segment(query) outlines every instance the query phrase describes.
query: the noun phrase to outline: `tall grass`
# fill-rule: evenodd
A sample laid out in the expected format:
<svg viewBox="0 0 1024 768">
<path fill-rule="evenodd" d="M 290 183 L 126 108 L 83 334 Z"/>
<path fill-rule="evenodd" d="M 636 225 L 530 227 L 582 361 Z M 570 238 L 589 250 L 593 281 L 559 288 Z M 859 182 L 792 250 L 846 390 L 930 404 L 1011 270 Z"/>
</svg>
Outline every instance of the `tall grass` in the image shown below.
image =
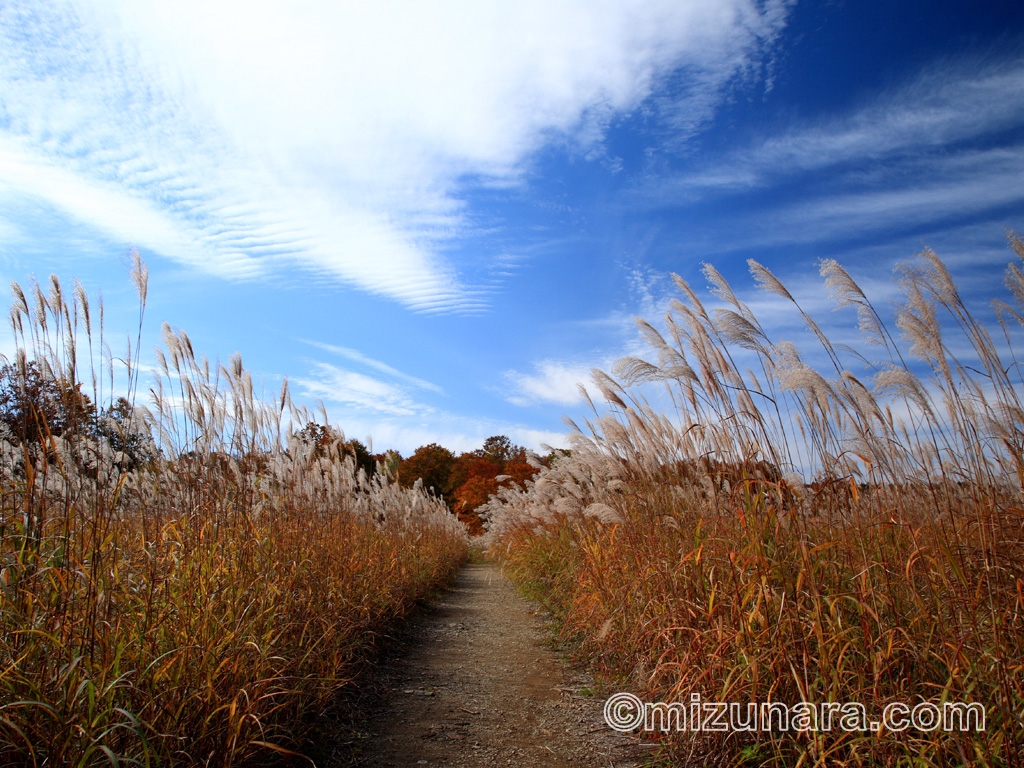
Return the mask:
<svg viewBox="0 0 1024 768">
<path fill-rule="evenodd" d="M 353 670 L 352 661 L 383 627 L 451 575 L 466 555 L 466 533 L 438 500 L 392 483 L 384 472 L 367 478 L 340 442 L 312 451 L 290 431 L 309 417 L 291 403 L 286 386 L 271 403 L 256 398 L 251 377 L 236 356 L 225 368 L 197 357 L 186 334 L 166 328 L 149 397 L 139 397 L 139 336 L 122 358 L 114 360 L 102 331 L 102 308 L 94 309 L 79 285 L 69 297 L 56 277 L 46 286 L 15 287 L 11 323 L 20 349 L 12 363 L 25 382 L 33 365 L 55 382 L 79 382 L 95 404 L 112 403 L 114 390 L 135 402 L 132 430 L 154 435 L 162 448 L 133 463 L 92 424 L 64 425 L 59 436 L 40 410 L 32 413 L 40 437 L 31 445 L 9 434 L 0 443 L 0 763 L 14 765 L 234 765 L 302 749 L 303 740 Z M 140 330 L 148 283 L 144 266 L 137 258 L 133 275 L 140 297 Z M 63 387 L 66 398 L 81 398 L 73 387 Z"/>
<path fill-rule="evenodd" d="M 1024 765 L 1024 418 L 1021 371 L 1012 353 L 1013 325 L 1024 324 L 1024 274 L 1018 261 L 1009 266 L 1006 281 L 1015 303 L 994 303 L 1006 338 L 1002 350 L 962 300 L 947 269 L 930 250 L 898 273 L 904 301 L 896 308 L 894 333 L 850 276 L 834 261 L 823 262 L 820 273 L 839 305 L 852 307 L 869 344 L 859 351 L 836 345 L 772 273 L 751 261 L 751 273 L 761 287 L 791 304 L 818 344 L 813 367 L 792 343 L 774 342 L 751 310 L 712 266 L 704 269 L 719 307 L 710 311 L 692 288 L 676 276 L 682 299 L 673 303 L 662 330 L 638 320 L 657 360 L 624 359 L 611 375 L 594 372 L 609 409 L 574 432 L 572 454 L 540 472 L 527 490 L 505 489 L 488 506 L 489 538 L 514 580 L 553 609 L 563 632 L 615 684 L 643 692 L 647 701 L 747 702 L 858 702 L 876 720 L 889 702 L 979 702 L 987 709 L 986 731 L 790 731 L 665 734 L 665 753 L 678 765 Z M 658 413 L 643 399 L 643 383 L 664 381 L 676 407 L 673 414 Z M 1011 247 L 1024 259 L 1024 243 L 1011 235 Z"/>
</svg>

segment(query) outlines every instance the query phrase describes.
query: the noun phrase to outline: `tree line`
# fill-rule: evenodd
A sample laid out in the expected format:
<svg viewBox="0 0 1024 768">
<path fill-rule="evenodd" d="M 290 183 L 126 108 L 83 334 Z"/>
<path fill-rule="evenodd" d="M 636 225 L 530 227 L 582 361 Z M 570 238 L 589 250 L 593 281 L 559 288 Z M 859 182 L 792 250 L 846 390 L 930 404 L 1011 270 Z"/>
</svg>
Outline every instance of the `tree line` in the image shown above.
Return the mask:
<svg viewBox="0 0 1024 768">
<path fill-rule="evenodd" d="M 164 455 L 153 438 L 143 409 L 138 409 L 125 397 L 116 397 L 108 407 L 98 408 L 77 381 L 58 376 L 36 362 L 22 360 L 0 366 L 0 439 L 20 448 L 33 460 L 41 452 L 49 452 L 54 438 L 88 437 L 105 444 L 122 470 L 133 471 Z M 532 463 L 527 457 L 527 450 L 504 435 L 489 436 L 478 449 L 458 454 L 435 442 L 419 447 L 408 458 L 393 450 L 373 454 L 360 440 L 346 439 L 341 431 L 331 426 L 310 421 L 295 433 L 300 451 L 320 454 L 337 450 L 349 455 L 368 477 L 383 471 L 405 488 L 420 482 L 425 489 L 442 498 L 451 512 L 475 535 L 483 533 L 483 522 L 475 511 L 502 487 L 513 483 L 522 486 L 552 457 L 535 457 Z"/>
<path fill-rule="evenodd" d="M 404 487 L 410 488 L 420 482 L 424 489 L 442 498 L 451 512 L 466 525 L 472 536 L 483 534 L 483 523 L 476 510 L 502 487 L 513 483 L 520 486 L 550 462 L 551 457 L 535 457 L 532 464 L 525 448 L 515 444 L 504 434 L 488 437 L 480 448 L 459 454 L 437 443 L 420 446 L 408 458 L 393 450 L 374 454 L 359 440 L 343 438 L 340 432 L 330 426 L 309 421 L 296 435 L 312 451 L 325 451 L 335 445 L 352 455 L 357 465 L 370 476 L 379 471 L 385 472 Z"/>
<path fill-rule="evenodd" d="M 45 367 L 32 360 L 0 365 L 0 439 L 23 450 L 26 457 L 34 461 L 41 453 L 50 454 L 54 446 L 54 438 L 69 439 L 87 437 L 105 444 L 114 456 L 114 462 L 123 470 L 133 470 L 156 458 L 159 453 L 150 431 L 130 401 L 123 396 L 115 399 L 106 407 L 98 408 L 84 391 L 80 382 L 56 376 Z"/>
<path fill-rule="evenodd" d="M 550 461 L 550 457 L 535 459 L 533 463 L 528 460 L 526 449 L 513 443 L 506 435 L 488 437 L 479 449 L 458 454 L 434 442 L 420 447 L 409 457 L 397 463 L 397 479 L 403 485 L 409 487 L 418 481 L 442 497 L 451 511 L 466 525 L 472 535 L 483 534 L 482 521 L 476 512 L 499 488 L 513 483 L 522 486 L 545 464 Z"/>
</svg>

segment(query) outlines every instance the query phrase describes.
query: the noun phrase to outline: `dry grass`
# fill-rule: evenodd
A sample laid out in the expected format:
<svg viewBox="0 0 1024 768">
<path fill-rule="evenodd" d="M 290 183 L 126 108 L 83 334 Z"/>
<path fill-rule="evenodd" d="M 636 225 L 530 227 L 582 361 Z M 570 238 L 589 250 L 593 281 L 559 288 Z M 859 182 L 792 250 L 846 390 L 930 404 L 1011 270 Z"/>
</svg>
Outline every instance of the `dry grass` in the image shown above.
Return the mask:
<svg viewBox="0 0 1024 768">
<path fill-rule="evenodd" d="M 2 441 L 0 526 L 0 763 L 15 765 L 236 765 L 297 749 L 352 670 L 352 660 L 385 625 L 449 577 L 466 556 L 466 533 L 440 503 L 417 490 L 402 489 L 381 473 L 369 479 L 339 445 L 315 453 L 289 434 L 288 424 L 304 425 L 307 415 L 291 406 L 286 387 L 274 403 L 259 402 L 239 359 L 222 369 L 196 357 L 186 335 L 165 329 L 166 346 L 147 409 L 136 408 L 136 418 L 161 439 L 163 451 L 132 470 L 107 442 L 84 428 L 57 436 L 43 422 L 38 446 Z M 84 377 L 93 401 L 104 404 L 117 384 L 134 399 L 138 367 L 138 341 L 117 365 L 98 366 L 96 358 L 111 359 L 98 317 L 92 317 L 84 290 L 67 299 L 55 278 L 45 291 L 34 285 L 26 295 L 16 286 L 12 322 L 21 350 L 15 363 L 23 370 L 32 359 L 53 377 L 72 382 Z M 146 269 L 137 260 L 134 277 L 145 307 Z"/>
<path fill-rule="evenodd" d="M 710 312 L 686 283 L 661 332 L 640 323 L 658 361 L 622 360 L 616 370 L 620 380 L 597 374 L 611 412 L 575 432 L 573 454 L 541 472 L 526 491 L 508 489 L 488 506 L 491 542 L 514 579 L 555 611 L 563 632 L 614 684 L 643 693 L 646 701 L 688 701 L 692 692 L 714 702 L 860 702 L 875 719 L 889 702 L 979 701 L 988 711 L 985 732 L 789 732 L 670 734 L 663 743 L 675 764 L 1024 766 L 1024 443 L 1020 369 L 964 306 L 944 265 L 929 251 L 900 273 L 905 302 L 897 311 L 898 340 L 850 277 L 833 261 L 821 265 L 826 284 L 841 305 L 852 305 L 871 344 L 862 354 L 834 345 L 813 319 L 795 306 L 819 345 L 824 366 L 807 365 L 792 344 L 772 342 L 751 311 L 711 267 L 705 272 L 722 307 Z M 635 384 L 664 380 L 678 409 L 671 418 L 648 407 Z M 1022 322 L 1024 276 L 1015 262 L 1006 276 L 1017 305 L 995 304 L 1003 322 Z M 762 288 L 796 304 L 784 286 L 760 265 L 750 267 Z M 851 359 L 868 374 L 855 376 L 847 367 Z M 1024 245 L 1013 236 L 1010 245 L 1024 259 Z M 796 471 L 814 476 L 805 486 Z M 865 356 L 883 359 L 865 367 Z"/>
</svg>

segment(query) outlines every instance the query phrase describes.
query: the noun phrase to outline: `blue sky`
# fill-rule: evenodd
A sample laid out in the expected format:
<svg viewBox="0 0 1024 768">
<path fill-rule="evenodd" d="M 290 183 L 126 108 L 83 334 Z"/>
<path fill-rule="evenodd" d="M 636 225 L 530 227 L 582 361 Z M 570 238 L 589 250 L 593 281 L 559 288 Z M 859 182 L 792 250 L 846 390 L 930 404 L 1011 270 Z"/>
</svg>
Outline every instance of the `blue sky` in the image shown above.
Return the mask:
<svg viewBox="0 0 1024 768">
<path fill-rule="evenodd" d="M 428 441 L 467 451 L 500 432 L 529 447 L 563 443 L 562 415 L 586 416 L 575 385 L 624 354 L 642 353 L 632 318 L 658 318 L 672 294 L 670 271 L 702 286 L 701 262 L 711 262 L 769 319 L 779 306 L 754 293 L 744 263 L 752 257 L 772 268 L 811 309 L 828 312 L 815 262 L 835 257 L 884 302 L 894 266 L 929 245 L 945 259 L 974 300 L 997 295 L 1007 260 L 1005 229 L 1024 230 L 1024 7 L 1018 2 L 750 2 L 746 0 L 438 2 L 266 2 L 87 0 L 0 2 L 0 277 L 10 281 L 57 274 L 105 295 L 108 333 L 133 332 L 135 308 L 125 253 L 137 246 L 152 271 L 143 349 L 156 347 L 161 322 L 186 330 L 200 353 L 225 362 L 236 351 L 270 393 L 288 376 L 296 399 L 324 407 L 346 434 L 407 453 Z"/>
</svg>

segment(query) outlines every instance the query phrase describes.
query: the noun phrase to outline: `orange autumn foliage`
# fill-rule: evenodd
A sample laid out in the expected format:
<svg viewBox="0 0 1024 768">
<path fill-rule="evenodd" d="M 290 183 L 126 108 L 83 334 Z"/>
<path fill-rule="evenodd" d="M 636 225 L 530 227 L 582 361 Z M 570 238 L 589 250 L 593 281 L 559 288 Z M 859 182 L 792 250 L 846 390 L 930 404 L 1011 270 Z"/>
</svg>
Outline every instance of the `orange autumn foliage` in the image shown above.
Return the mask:
<svg viewBox="0 0 1024 768">
<path fill-rule="evenodd" d="M 443 497 L 448 507 L 467 527 L 473 535 L 483 534 L 482 521 L 476 512 L 500 487 L 512 484 L 523 486 L 538 470 L 528 462 L 525 449 L 516 445 L 505 435 L 489 437 L 479 449 L 456 456 L 449 450 L 437 444 L 421 446 L 409 458 L 399 461 L 397 468 L 397 479 L 403 486 L 412 487 L 416 481 L 422 481 L 424 487 Z"/>
</svg>

